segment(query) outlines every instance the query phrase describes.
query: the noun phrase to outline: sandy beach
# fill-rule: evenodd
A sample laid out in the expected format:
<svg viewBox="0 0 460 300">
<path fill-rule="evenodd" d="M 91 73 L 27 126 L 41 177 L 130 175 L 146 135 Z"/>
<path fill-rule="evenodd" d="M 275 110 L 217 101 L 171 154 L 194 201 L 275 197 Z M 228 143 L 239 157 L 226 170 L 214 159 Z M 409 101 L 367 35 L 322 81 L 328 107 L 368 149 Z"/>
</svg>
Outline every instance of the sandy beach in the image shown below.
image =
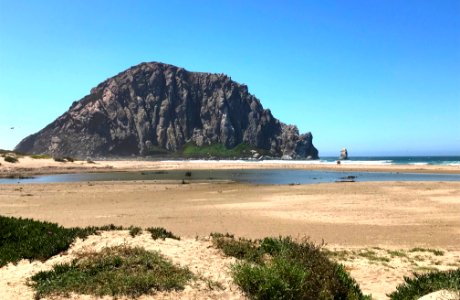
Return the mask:
<svg viewBox="0 0 460 300">
<path fill-rule="evenodd" d="M 19 157 L 19 162 L 14 164 L 0 161 L 0 178 L 15 175 L 30 176 L 44 174 L 75 173 L 88 172 L 124 172 L 146 170 L 194 170 L 217 169 L 291 169 L 314 170 L 341 171 L 384 172 L 434 173 L 443 174 L 460 174 L 460 165 L 398 165 L 376 164 L 355 164 L 344 162 L 340 165 L 334 164 L 323 164 L 318 161 L 313 160 L 309 161 L 270 160 L 262 161 L 231 161 L 227 160 L 219 161 L 207 160 L 163 161 L 123 160 L 106 160 L 96 161 L 89 163 L 86 161 L 64 162 L 57 162 L 51 159 L 34 159 L 27 156 L 25 157 Z"/>
<path fill-rule="evenodd" d="M 223 257 L 206 238 L 211 232 L 232 233 L 239 237 L 258 238 L 269 236 L 289 235 L 298 238 L 308 237 L 316 243 L 325 243 L 327 249 L 347 254 L 338 257 L 356 279 L 365 293 L 371 293 L 375 299 L 382 299 L 414 271 L 441 270 L 460 267 L 460 182 L 371 182 L 331 183 L 304 185 L 254 185 L 238 183 L 199 183 L 187 184 L 146 181 L 96 182 L 0 185 L 0 214 L 5 216 L 24 217 L 55 222 L 65 226 L 105 225 L 112 223 L 118 225 L 147 227 L 159 225 L 184 238 L 170 256 L 179 264 L 192 265 L 193 252 L 181 253 L 190 246 L 211 249 L 216 257 L 213 261 L 222 263 L 221 267 L 205 267 L 213 271 L 205 276 L 222 281 L 223 290 L 217 291 L 197 287 L 204 283 L 194 283 L 179 298 L 242 299 L 243 295 L 232 285 L 226 268 L 232 263 L 231 259 Z M 98 161 L 95 165 L 84 162 L 64 163 L 26 158 L 20 158 L 19 164 L 9 164 L 2 162 L 1 171 L 3 175 L 17 173 L 37 174 L 67 172 L 192 169 L 223 168 L 254 168 L 254 164 L 245 163 L 185 162 Z M 451 173 L 459 173 L 459 166 L 403 166 L 333 165 L 329 166 L 310 164 L 280 163 L 272 164 L 268 163 L 255 165 L 261 168 L 294 168 L 311 169 L 377 171 Z M 51 262 L 22 262 L 16 266 L 11 265 L 0 269 L 0 290 L 9 291 L 8 297 L 21 295 L 26 278 L 33 272 L 50 267 Z M 145 243 L 147 248 L 157 248 L 169 255 L 171 246 L 151 241 L 139 241 L 147 237 L 132 238 L 126 233 L 112 232 L 77 243 L 69 253 L 83 247 L 100 247 L 114 243 Z M 443 252 L 442 257 L 427 253 L 409 252 L 416 247 L 423 249 L 438 249 Z M 372 260 L 361 254 L 370 252 L 389 260 Z M 404 251 L 404 256 L 392 256 L 393 251 Z M 30 293 L 21 299 L 31 299 Z M 21 275 L 20 267 L 24 268 L 25 275 Z M 69 259 L 66 255 L 59 259 Z"/>
</svg>

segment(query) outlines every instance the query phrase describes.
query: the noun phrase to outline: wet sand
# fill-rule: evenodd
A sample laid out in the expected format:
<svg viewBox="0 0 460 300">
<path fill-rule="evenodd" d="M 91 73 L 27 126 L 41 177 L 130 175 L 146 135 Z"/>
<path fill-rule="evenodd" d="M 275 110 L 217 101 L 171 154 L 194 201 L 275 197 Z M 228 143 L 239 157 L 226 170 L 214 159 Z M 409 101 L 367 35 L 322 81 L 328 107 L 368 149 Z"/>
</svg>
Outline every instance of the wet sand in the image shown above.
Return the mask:
<svg viewBox="0 0 460 300">
<path fill-rule="evenodd" d="M 291 169 L 314 170 L 341 171 L 384 172 L 427 173 L 450 174 L 460 174 L 460 166 L 454 165 L 396 165 L 344 164 L 321 164 L 315 161 L 232 161 L 153 161 L 131 160 L 118 160 L 96 161 L 89 163 L 86 161 L 64 162 L 57 162 L 51 159 L 33 159 L 29 157 L 20 157 L 18 163 L 7 163 L 0 159 L 0 178 L 12 176 L 30 176 L 44 174 L 78 173 L 89 172 L 124 172 L 146 170 L 195 170 L 218 169 Z"/>
<path fill-rule="evenodd" d="M 318 184 L 293 186 L 285 185 L 255 185 L 235 183 L 167 184 L 149 181 L 130 182 L 100 182 L 53 184 L 22 184 L 0 185 L 0 214 L 8 216 L 25 217 L 56 222 L 65 226 L 80 226 L 113 224 L 127 226 L 134 225 L 143 227 L 162 226 L 182 236 L 190 237 L 207 235 L 212 232 L 229 232 L 241 236 L 256 238 L 275 235 L 308 236 L 317 241 L 324 239 L 327 243 L 352 246 L 391 246 L 406 247 L 415 246 L 442 247 L 448 249 L 459 249 L 460 242 L 460 182 L 365 182 Z"/>
</svg>

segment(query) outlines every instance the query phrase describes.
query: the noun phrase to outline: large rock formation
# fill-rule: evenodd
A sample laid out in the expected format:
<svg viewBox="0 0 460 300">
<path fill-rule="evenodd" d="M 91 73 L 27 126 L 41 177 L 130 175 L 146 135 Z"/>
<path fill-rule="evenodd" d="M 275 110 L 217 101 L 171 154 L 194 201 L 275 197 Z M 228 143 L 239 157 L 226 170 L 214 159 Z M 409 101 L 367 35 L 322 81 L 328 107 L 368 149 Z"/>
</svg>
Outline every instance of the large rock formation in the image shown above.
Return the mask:
<svg viewBox="0 0 460 300">
<path fill-rule="evenodd" d="M 318 152 L 312 144 L 312 135 L 308 133 L 300 135 L 296 126 L 286 125 L 274 118 L 269 110 L 263 108 L 258 99 L 249 93 L 247 86 L 234 82 L 227 75 L 190 72 L 182 68 L 160 63 L 142 63 L 106 80 L 91 90 L 90 94 L 79 101 L 74 102 L 68 111 L 40 131 L 26 138 L 18 144 L 15 150 L 20 152 L 58 156 L 89 157 L 147 155 L 154 149 L 163 149 L 173 152 L 179 151 L 186 143 L 192 142 L 199 146 L 221 143 L 229 149 L 241 143 L 246 143 L 255 148 L 264 149 L 274 156 L 289 158 L 318 158 Z"/>
</svg>

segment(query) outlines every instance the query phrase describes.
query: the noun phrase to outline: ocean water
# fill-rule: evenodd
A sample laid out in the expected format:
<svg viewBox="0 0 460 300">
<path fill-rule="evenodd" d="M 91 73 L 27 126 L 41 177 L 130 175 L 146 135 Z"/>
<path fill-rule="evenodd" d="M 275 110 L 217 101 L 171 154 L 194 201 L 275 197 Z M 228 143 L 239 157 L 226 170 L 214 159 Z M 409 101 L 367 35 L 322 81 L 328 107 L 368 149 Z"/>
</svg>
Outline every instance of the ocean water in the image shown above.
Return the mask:
<svg viewBox="0 0 460 300">
<path fill-rule="evenodd" d="M 341 164 L 386 165 L 437 165 L 456 166 L 460 166 L 460 156 L 361 156 L 357 157 L 351 157 L 346 160 L 342 160 Z M 322 157 L 318 160 L 219 160 L 223 163 L 229 164 L 245 162 L 249 164 L 251 163 L 258 164 L 303 164 L 307 165 L 312 164 L 322 164 L 326 165 L 337 164 L 338 157 Z M 188 162 L 202 164 L 219 162 L 216 160 L 191 160 Z"/>
<path fill-rule="evenodd" d="M 460 166 L 460 156 L 385 156 L 369 157 L 363 156 L 361 157 L 350 157 L 348 160 L 344 160 L 340 163 L 345 164 L 370 164 L 374 165 L 378 164 L 383 165 L 443 165 Z M 319 160 L 320 163 L 336 163 L 338 157 L 324 157 Z"/>
</svg>

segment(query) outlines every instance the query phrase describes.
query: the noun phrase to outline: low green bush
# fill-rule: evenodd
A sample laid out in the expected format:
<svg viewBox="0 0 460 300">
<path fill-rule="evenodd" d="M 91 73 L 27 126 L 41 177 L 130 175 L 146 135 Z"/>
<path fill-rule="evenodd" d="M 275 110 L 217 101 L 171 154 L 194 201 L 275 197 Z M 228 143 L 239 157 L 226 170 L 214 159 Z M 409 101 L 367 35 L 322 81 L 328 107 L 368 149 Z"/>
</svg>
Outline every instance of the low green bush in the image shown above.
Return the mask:
<svg viewBox="0 0 460 300">
<path fill-rule="evenodd" d="M 227 236 L 222 236 L 212 239 L 215 246 L 223 251 L 225 255 L 237 258 L 238 259 L 244 259 L 251 262 L 262 262 L 264 252 L 262 250 L 256 243 L 250 240 L 242 238 L 235 240 L 231 235 Z"/>
<path fill-rule="evenodd" d="M 28 219 L 15 218 L 0 216 L 0 267 L 5 265 L 10 262 L 16 262 L 22 259 L 33 259 L 44 260 L 67 249 L 77 236 L 83 236 L 85 233 L 76 229 L 67 229 L 52 223 L 35 221 Z"/>
<path fill-rule="evenodd" d="M 72 228 L 65 228 L 54 223 L 38 221 L 28 219 L 0 216 L 0 267 L 12 262 L 14 263 L 22 259 L 37 260 L 45 260 L 68 249 L 69 247 L 77 237 L 83 238 L 102 230 L 118 230 L 124 228 L 113 225 L 109 225 L 100 227 Z"/>
<path fill-rule="evenodd" d="M 18 159 L 16 157 L 7 155 L 4 157 L 4 161 L 6 162 L 13 163 L 17 163 L 18 161 Z"/>
<path fill-rule="evenodd" d="M 355 280 L 349 276 L 342 266 L 328 259 L 327 255 L 321 251 L 321 247 L 306 240 L 295 242 L 290 237 L 270 238 L 253 241 L 242 239 L 236 240 L 232 238 L 216 235 L 213 239 L 213 243 L 227 255 L 242 259 L 231 269 L 235 281 L 250 299 L 337 299 L 359 300 L 372 299 L 363 294 Z"/>
<path fill-rule="evenodd" d="M 118 247 L 106 248 L 97 253 L 81 254 L 70 263 L 57 265 L 50 271 L 43 271 L 36 274 L 31 278 L 31 285 L 36 289 L 36 299 L 46 296 L 65 295 L 71 293 L 86 294 L 100 296 L 108 295 L 116 297 L 120 296 L 137 297 L 144 294 L 153 294 L 158 291 L 180 290 L 194 276 L 188 269 L 175 266 L 156 252 L 147 251 L 141 248 L 132 248 L 120 246 Z"/>
<path fill-rule="evenodd" d="M 399 285 L 394 292 L 388 295 L 392 300 L 407 300 L 418 299 L 427 294 L 440 290 L 451 290 L 460 293 L 460 268 L 455 270 L 430 272 L 425 274 L 414 274 L 414 278 L 404 277 L 404 283 Z"/>
<path fill-rule="evenodd" d="M 217 232 L 213 232 L 209 235 L 214 239 L 216 239 L 225 237 L 230 238 L 234 238 L 234 235 L 229 233 L 222 234 L 222 233 Z"/>
<path fill-rule="evenodd" d="M 442 256 L 444 255 L 444 251 L 436 249 L 426 248 L 417 247 L 409 250 L 409 252 L 428 252 L 434 254 L 436 256 Z"/>
<path fill-rule="evenodd" d="M 302 289 L 309 276 L 309 271 L 294 262 L 283 257 L 277 256 L 268 264 L 262 264 L 262 265 L 250 263 L 246 261 L 237 264 L 233 266 L 233 270 L 235 283 L 239 285 L 244 292 L 254 299 L 302 299 Z"/>
<path fill-rule="evenodd" d="M 146 229 L 146 231 L 150 232 L 152 237 L 154 240 L 159 239 L 171 238 L 172 239 L 180 240 L 180 237 L 176 236 L 171 232 L 166 230 L 166 229 L 159 227 L 150 227 Z"/>
<path fill-rule="evenodd" d="M 133 237 L 134 237 L 141 234 L 142 232 L 142 228 L 138 227 L 131 226 L 129 229 L 129 234 Z"/>
</svg>

